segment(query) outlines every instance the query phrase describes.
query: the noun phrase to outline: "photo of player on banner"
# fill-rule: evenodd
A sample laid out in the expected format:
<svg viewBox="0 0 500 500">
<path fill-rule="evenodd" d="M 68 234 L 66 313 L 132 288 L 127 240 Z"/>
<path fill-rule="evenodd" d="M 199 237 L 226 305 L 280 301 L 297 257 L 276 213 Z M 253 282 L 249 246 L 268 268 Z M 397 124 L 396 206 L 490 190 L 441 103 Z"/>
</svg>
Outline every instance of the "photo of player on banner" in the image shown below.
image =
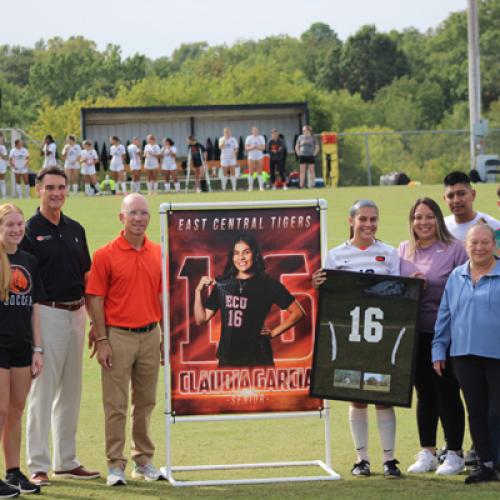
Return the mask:
<svg viewBox="0 0 500 500">
<path fill-rule="evenodd" d="M 309 397 L 310 374 L 313 350 L 313 336 L 316 313 L 315 293 L 311 286 L 311 271 L 320 264 L 320 218 L 318 207 L 277 207 L 273 208 L 255 208 L 187 210 L 172 210 L 168 212 L 168 285 L 170 301 L 170 353 L 172 412 L 176 415 L 193 415 L 279 411 L 303 411 L 316 410 L 322 406 L 321 401 Z"/>
<path fill-rule="evenodd" d="M 326 280 L 320 287 L 319 307 L 310 395 L 327 399 L 353 401 L 407 407 L 411 406 L 415 352 L 415 342 L 417 314 L 423 282 L 419 279 L 345 271 L 327 270 Z"/>
</svg>

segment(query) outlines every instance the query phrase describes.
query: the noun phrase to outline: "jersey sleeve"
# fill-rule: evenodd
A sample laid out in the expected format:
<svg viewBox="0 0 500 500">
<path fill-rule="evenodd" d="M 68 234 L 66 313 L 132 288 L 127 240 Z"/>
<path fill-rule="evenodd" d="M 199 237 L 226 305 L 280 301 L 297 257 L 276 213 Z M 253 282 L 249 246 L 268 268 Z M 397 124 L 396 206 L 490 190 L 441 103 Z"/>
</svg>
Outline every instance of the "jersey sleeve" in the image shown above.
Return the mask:
<svg viewBox="0 0 500 500">
<path fill-rule="evenodd" d="M 275 280 L 272 280 L 273 286 L 272 288 L 273 292 L 272 302 L 277 305 L 283 310 L 287 309 L 295 300 L 294 296 L 291 294 L 283 284 Z"/>
<path fill-rule="evenodd" d="M 212 291 L 209 296 L 205 302 L 205 308 L 206 308 L 212 311 L 217 311 L 220 307 L 220 303 L 219 294 L 216 287 L 219 285 L 215 285 L 212 290 Z"/>
<path fill-rule="evenodd" d="M 46 296 L 41 277 L 37 260 L 33 257 L 33 284 L 34 288 L 33 295 L 33 303 L 38 303 L 46 299 Z"/>
<path fill-rule="evenodd" d="M 393 276 L 399 276 L 400 274 L 400 257 L 397 250 L 394 248 L 392 248 L 389 255 L 389 274 Z"/>
<path fill-rule="evenodd" d="M 329 270 L 333 270 L 336 269 L 335 260 L 335 256 L 333 250 L 330 250 L 327 255 L 325 262 L 324 268 Z"/>
</svg>

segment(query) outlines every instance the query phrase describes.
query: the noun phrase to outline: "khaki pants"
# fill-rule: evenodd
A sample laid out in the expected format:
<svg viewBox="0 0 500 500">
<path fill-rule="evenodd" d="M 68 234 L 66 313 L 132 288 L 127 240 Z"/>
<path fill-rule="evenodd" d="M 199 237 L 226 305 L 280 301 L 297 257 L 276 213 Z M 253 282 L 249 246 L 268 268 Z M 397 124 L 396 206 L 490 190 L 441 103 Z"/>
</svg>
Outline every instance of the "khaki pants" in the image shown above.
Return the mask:
<svg viewBox="0 0 500 500">
<path fill-rule="evenodd" d="M 144 333 L 133 333 L 112 327 L 108 328 L 109 341 L 112 349 L 112 368 L 109 370 L 102 368 L 102 387 L 105 424 L 106 455 L 109 467 L 125 468 L 127 460 L 124 456 L 125 437 L 129 390 L 131 390 L 132 458 L 137 465 L 143 465 L 151 461 L 155 448 L 149 433 L 150 416 L 155 406 L 157 386 L 160 363 L 160 329 L 157 325 L 152 331 Z"/>
<path fill-rule="evenodd" d="M 86 312 L 84 307 L 73 312 L 40 305 L 40 320 L 42 343 L 44 350 L 44 367 L 40 376 L 32 382 L 27 413 L 27 464 L 31 473 L 40 472 L 48 473 L 51 467 L 51 461 L 49 445 L 49 433 L 52 428 L 53 454 L 53 469 L 59 471 L 71 470 L 81 465 L 76 457 L 76 439 L 81 397 L 82 359 L 85 331 Z"/>
</svg>

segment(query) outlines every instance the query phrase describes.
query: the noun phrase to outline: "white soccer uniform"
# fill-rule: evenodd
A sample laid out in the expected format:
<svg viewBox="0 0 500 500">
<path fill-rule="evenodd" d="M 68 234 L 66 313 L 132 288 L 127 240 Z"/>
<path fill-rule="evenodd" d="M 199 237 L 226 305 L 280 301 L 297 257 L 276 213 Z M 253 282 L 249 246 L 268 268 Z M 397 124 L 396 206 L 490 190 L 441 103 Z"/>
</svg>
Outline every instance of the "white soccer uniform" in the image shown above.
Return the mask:
<svg viewBox="0 0 500 500">
<path fill-rule="evenodd" d="M 7 163 L 4 159 L 7 155 L 7 150 L 5 146 L 6 145 L 0 144 L 0 174 L 5 174 L 7 170 Z"/>
<path fill-rule="evenodd" d="M 256 136 L 252 134 L 247 137 L 245 142 L 245 146 L 265 146 L 265 140 L 263 136 L 259 135 Z M 247 151 L 247 156 L 249 160 L 259 160 L 263 158 L 263 150 L 255 149 Z"/>
<path fill-rule="evenodd" d="M 124 171 L 124 166 L 122 158 L 122 155 L 125 155 L 125 147 L 121 144 L 117 145 L 112 145 L 110 148 L 110 154 L 112 157 L 110 165 L 110 171 Z"/>
<path fill-rule="evenodd" d="M 95 161 L 99 159 L 97 152 L 93 149 L 89 150 L 83 149 L 81 152 L 80 159 L 82 164 L 81 173 L 84 175 L 94 175 L 96 172 L 95 165 Z"/>
<path fill-rule="evenodd" d="M 130 158 L 130 169 L 133 170 L 140 170 L 141 168 L 141 162 L 140 153 L 141 153 L 140 149 L 137 145 L 133 144 L 129 144 L 127 148 L 128 153 Z"/>
<path fill-rule="evenodd" d="M 23 147 L 19 149 L 17 148 L 12 148 L 9 154 L 9 158 L 13 160 L 14 168 L 14 174 L 24 174 L 28 173 L 27 161 L 29 157 L 29 153 L 27 149 Z"/>
<path fill-rule="evenodd" d="M 476 212 L 476 215 L 473 220 L 465 223 L 456 223 L 454 215 L 450 215 L 444 218 L 446 226 L 451 234 L 457 239 L 464 242 L 468 229 L 474 225 L 482 220 L 488 225 L 495 231 L 500 230 L 500 222 L 489 215 L 481 212 Z"/>
<path fill-rule="evenodd" d="M 353 245 L 348 241 L 334 248 L 329 251 L 325 263 L 325 269 L 336 270 L 340 270 L 398 276 L 400 273 L 400 258 L 395 248 L 376 239 L 371 246 L 363 250 Z"/>
<path fill-rule="evenodd" d="M 65 158 L 64 169 L 79 169 L 80 167 L 79 161 L 82 151 L 81 147 L 77 144 L 72 145 L 66 144 L 63 149 L 62 154 Z"/>
<path fill-rule="evenodd" d="M 227 137 L 223 136 L 219 139 L 219 145 L 221 152 L 220 160 L 221 162 L 221 166 L 224 167 L 235 166 L 237 163 L 236 153 L 238 149 L 239 145 L 237 140 L 233 137 L 225 138 Z"/>
<path fill-rule="evenodd" d="M 160 154 L 161 150 L 160 146 L 157 144 L 147 144 L 144 149 L 145 161 L 144 165 L 146 169 L 151 170 L 159 168 L 159 160 L 157 156 Z"/>
<path fill-rule="evenodd" d="M 43 167 L 52 167 L 57 166 L 56 153 L 57 148 L 55 143 L 52 143 L 48 144 L 44 144 L 43 149 L 42 148 L 44 155 L 44 162 Z"/>
<path fill-rule="evenodd" d="M 175 156 L 177 153 L 177 149 L 175 146 L 171 146 L 168 148 L 162 147 L 161 153 L 163 156 L 161 168 L 168 171 L 176 171 L 177 167 L 174 154 Z"/>
</svg>

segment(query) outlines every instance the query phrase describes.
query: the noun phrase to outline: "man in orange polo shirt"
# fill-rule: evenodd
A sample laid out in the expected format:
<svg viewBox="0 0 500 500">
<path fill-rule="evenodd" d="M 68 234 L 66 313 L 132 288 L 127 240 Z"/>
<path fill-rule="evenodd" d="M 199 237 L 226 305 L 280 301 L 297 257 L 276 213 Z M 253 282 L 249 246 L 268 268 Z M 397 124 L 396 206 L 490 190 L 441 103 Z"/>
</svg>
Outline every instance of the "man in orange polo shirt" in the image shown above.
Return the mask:
<svg viewBox="0 0 500 500">
<path fill-rule="evenodd" d="M 135 465 L 131 476 L 152 481 L 164 478 L 152 463 L 155 448 L 149 433 L 150 416 L 155 406 L 158 376 L 161 358 L 161 333 L 159 325 L 161 318 L 161 250 L 159 245 L 149 241 L 145 234 L 150 218 L 149 208 L 146 199 L 137 192 L 124 198 L 119 217 L 124 227 L 120 235 L 115 239 L 95 252 L 86 291 L 93 330 L 91 338 L 102 370 L 102 385 L 105 420 L 106 454 L 109 468 L 107 482 L 109 486 L 126 485 L 125 470 L 127 460 L 124 455 L 125 436 L 129 389 L 131 388 L 132 412 L 132 459 Z"/>
</svg>

